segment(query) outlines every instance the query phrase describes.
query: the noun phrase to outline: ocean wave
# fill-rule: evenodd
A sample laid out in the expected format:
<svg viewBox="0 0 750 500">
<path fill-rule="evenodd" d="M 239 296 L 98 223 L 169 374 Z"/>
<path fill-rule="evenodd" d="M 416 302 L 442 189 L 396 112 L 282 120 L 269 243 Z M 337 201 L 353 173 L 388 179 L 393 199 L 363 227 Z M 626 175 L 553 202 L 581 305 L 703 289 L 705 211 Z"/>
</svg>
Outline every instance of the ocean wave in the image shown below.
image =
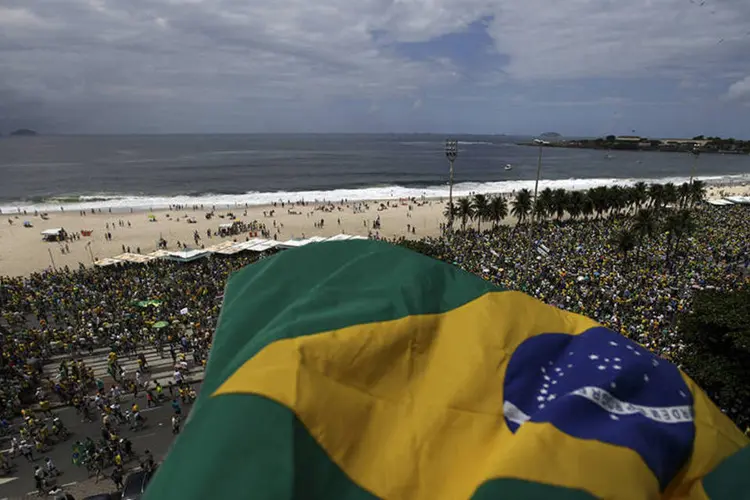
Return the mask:
<svg viewBox="0 0 750 500">
<path fill-rule="evenodd" d="M 414 146 L 434 145 L 443 146 L 445 142 L 441 141 L 405 141 L 400 143 L 401 145 Z M 482 141 L 457 141 L 457 145 L 487 145 L 492 146 L 496 144 L 492 142 Z"/>
<path fill-rule="evenodd" d="M 84 163 L 74 162 L 31 162 L 29 163 L 7 163 L 3 164 L 3 167 L 10 168 L 28 169 L 31 168 L 54 168 L 67 167 L 80 166 Z"/>
<path fill-rule="evenodd" d="M 21 210 L 58 211 L 62 205 L 67 210 L 111 209 L 115 211 L 161 209 L 176 205 L 203 205 L 207 207 L 215 206 L 219 208 L 266 205 L 281 201 L 338 201 L 344 199 L 356 201 L 408 198 L 446 198 L 449 194 L 449 188 L 446 184 L 421 187 L 409 187 L 397 185 L 375 186 L 359 188 L 310 191 L 249 192 L 241 194 L 229 194 L 201 192 L 174 196 L 151 196 L 107 193 L 71 196 L 59 196 L 42 200 L 38 199 L 13 203 L 4 202 L 0 207 L 3 213 L 11 213 Z M 689 177 L 667 177 L 663 178 L 579 178 L 548 180 L 540 180 L 538 189 L 550 189 L 584 190 L 600 186 L 631 186 L 638 182 L 679 184 L 688 181 Z M 524 188 L 534 190 L 534 179 L 488 182 L 462 182 L 454 185 L 453 193 L 456 198 L 475 193 L 491 194 L 496 193 L 510 193 Z M 695 177 L 709 184 L 726 184 L 750 182 L 750 174 L 702 176 Z"/>
<path fill-rule="evenodd" d="M 213 156 L 232 155 L 236 155 L 253 154 L 258 152 L 258 150 L 222 150 L 218 151 L 213 151 L 202 153 L 207 156 Z"/>
</svg>

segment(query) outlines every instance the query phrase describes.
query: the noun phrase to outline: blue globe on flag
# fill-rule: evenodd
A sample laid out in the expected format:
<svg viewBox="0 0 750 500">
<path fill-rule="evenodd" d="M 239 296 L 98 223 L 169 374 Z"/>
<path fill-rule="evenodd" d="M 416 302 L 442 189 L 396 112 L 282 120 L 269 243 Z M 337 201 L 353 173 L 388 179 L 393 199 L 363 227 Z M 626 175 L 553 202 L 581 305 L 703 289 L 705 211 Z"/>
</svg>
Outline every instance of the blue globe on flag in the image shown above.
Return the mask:
<svg viewBox="0 0 750 500">
<path fill-rule="evenodd" d="M 590 439 L 628 448 L 637 452 L 659 480 L 663 490 L 688 459 L 692 451 L 695 429 L 693 419 L 693 398 L 678 369 L 627 338 L 603 327 L 596 327 L 578 335 L 547 333 L 528 338 L 514 351 L 507 368 L 504 385 L 504 417 L 509 429 L 514 433 L 527 421 L 549 423 L 568 435 L 581 439 Z"/>
</svg>

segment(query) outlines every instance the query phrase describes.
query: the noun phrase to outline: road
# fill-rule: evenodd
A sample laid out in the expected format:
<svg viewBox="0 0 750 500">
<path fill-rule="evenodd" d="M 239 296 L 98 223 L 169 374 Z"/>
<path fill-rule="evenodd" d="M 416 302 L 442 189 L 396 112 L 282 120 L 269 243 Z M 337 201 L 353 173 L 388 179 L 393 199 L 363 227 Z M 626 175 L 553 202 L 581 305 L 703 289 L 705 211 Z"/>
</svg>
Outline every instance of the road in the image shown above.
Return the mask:
<svg viewBox="0 0 750 500">
<path fill-rule="evenodd" d="M 138 353 L 143 353 L 150 369 L 145 378 L 152 381 L 158 380 L 166 387 L 169 381 L 173 381 L 174 363 L 168 349 L 164 349 L 164 358 L 158 354 L 155 347 L 150 346 L 144 349 L 139 349 Z M 111 349 L 105 348 L 98 348 L 90 355 L 82 356 L 86 366 L 94 371 L 94 376 L 105 381 L 108 388 L 111 384 L 112 380 L 107 371 L 108 364 L 107 355 Z M 58 355 L 53 357 L 44 365 L 44 375 L 54 379 L 58 376 L 60 362 L 64 359 L 70 359 L 68 355 Z M 132 377 L 137 369 L 137 358 L 132 356 L 120 358 L 120 365 L 125 371 L 127 376 Z M 195 366 L 192 359 L 192 351 L 188 351 L 187 356 L 191 379 L 202 378 L 203 366 Z"/>
<path fill-rule="evenodd" d="M 51 457 L 56 465 L 63 473 L 58 479 L 58 484 L 63 485 L 85 481 L 89 478 L 85 468 L 74 466 L 71 461 L 72 446 L 76 440 L 83 440 L 88 436 L 97 441 L 101 436 L 101 422 L 83 423 L 72 407 L 63 407 L 55 411 L 73 435 L 64 442 L 57 444 L 49 451 L 42 456 L 35 453 L 33 464 L 20 456 L 14 459 L 15 467 L 10 474 L 0 477 L 0 499 L 9 498 L 26 498 L 30 493 L 34 495 L 34 465 L 44 466 L 44 457 Z M 127 437 L 132 441 L 135 452 L 141 454 L 148 448 L 157 461 L 163 460 L 172 442 L 171 419 L 173 411 L 169 403 L 150 409 L 146 408 L 145 394 L 140 394 L 137 400 L 142 412 L 147 419 L 145 428 L 137 432 L 132 432 L 123 426 L 122 435 Z M 110 479 L 100 479 L 101 492 L 114 491 L 114 486 Z M 189 412 L 191 405 L 183 405 L 183 423 Z M 132 396 L 123 401 L 122 407 L 125 408 L 132 403 Z M 8 442 L 6 438 L 2 442 L 2 448 L 9 448 Z M 126 466 L 135 467 L 138 463 L 130 462 Z M 192 386 L 199 392 L 200 384 Z"/>
</svg>

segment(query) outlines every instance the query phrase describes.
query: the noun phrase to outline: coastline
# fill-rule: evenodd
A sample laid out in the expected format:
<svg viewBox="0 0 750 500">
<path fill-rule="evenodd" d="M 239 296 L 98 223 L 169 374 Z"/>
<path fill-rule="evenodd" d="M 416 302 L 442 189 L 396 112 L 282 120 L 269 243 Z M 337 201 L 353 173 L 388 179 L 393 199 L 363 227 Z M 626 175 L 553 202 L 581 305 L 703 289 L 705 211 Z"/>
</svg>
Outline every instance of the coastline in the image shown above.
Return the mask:
<svg viewBox="0 0 750 500">
<path fill-rule="evenodd" d="M 92 214 L 90 210 L 83 215 L 80 210 L 50 211 L 46 220 L 32 213 L 3 213 L 0 217 L 0 276 L 23 276 L 55 267 L 77 269 L 81 263 L 88 268 L 97 260 L 115 256 L 125 251 L 144 254 L 156 251 L 159 238 L 167 240 L 167 250 L 177 250 L 177 241 L 191 248 L 207 247 L 226 241 L 245 241 L 247 233 L 227 237 L 213 236 L 220 224 L 228 222 L 227 214 L 232 213 L 242 222 L 262 224 L 280 241 L 316 236 L 329 237 L 341 233 L 390 239 L 402 237 L 416 239 L 439 236 L 441 224 L 445 222 L 443 212 L 447 197 L 427 197 L 401 200 L 387 199 L 330 203 L 280 204 L 252 205 L 228 208 L 217 206 L 214 217 L 206 219 L 205 215 L 212 207 L 189 206 L 179 209 L 146 210 L 142 209 L 102 210 Z M 41 241 L 41 231 L 61 227 L 70 233 L 93 229 L 91 236 L 63 243 Z M 737 185 L 713 185 L 708 188 L 707 199 L 750 194 L 750 182 Z M 509 215 L 502 223 L 511 225 L 516 220 Z M 202 238 L 196 246 L 193 237 L 195 230 Z M 375 230 L 372 223 L 380 217 L 380 228 Z M 31 222 L 33 227 L 23 227 L 24 220 Z M 112 234 L 111 240 L 104 237 L 107 232 Z M 157 221 L 148 221 L 152 213 Z M 192 216 L 196 223 L 186 222 Z M 207 230 L 213 234 L 208 239 Z M 323 219 L 322 228 L 317 224 Z"/>
<path fill-rule="evenodd" d="M 690 153 L 688 149 L 666 148 L 660 148 L 656 147 L 652 148 L 622 147 L 621 145 L 595 144 L 586 145 L 565 143 L 550 142 L 544 145 L 545 148 L 570 149 L 610 152 L 645 152 L 668 153 L 682 153 L 680 154 Z M 699 154 L 716 155 L 750 155 L 750 152 L 735 150 L 701 150 Z M 533 142 L 516 142 L 515 145 L 525 147 L 538 147 L 539 145 Z"/>
<path fill-rule="evenodd" d="M 448 185 L 444 184 L 418 187 L 393 185 L 302 191 L 249 192 L 232 194 L 200 193 L 177 195 L 136 195 L 105 193 L 81 195 L 62 195 L 24 201 L 0 201 L 0 216 L 21 214 L 25 209 L 29 213 L 38 212 L 58 213 L 62 207 L 66 211 L 101 209 L 115 214 L 169 209 L 173 205 L 189 206 L 202 204 L 206 210 L 213 206 L 219 209 L 233 209 L 268 206 L 278 202 L 338 203 L 343 200 L 351 202 L 368 202 L 405 199 L 439 199 L 448 197 Z M 689 180 L 688 176 L 666 177 L 589 177 L 558 179 L 539 179 L 539 190 L 546 189 L 584 190 L 602 186 L 631 186 L 639 182 L 664 184 L 670 182 L 678 185 Z M 453 190 L 454 198 L 474 194 L 511 194 L 523 188 L 534 190 L 535 179 L 508 179 L 495 181 L 473 182 L 455 182 Z M 716 175 L 696 175 L 695 178 L 704 181 L 708 187 L 732 187 L 750 185 L 750 173 L 737 173 Z"/>
</svg>

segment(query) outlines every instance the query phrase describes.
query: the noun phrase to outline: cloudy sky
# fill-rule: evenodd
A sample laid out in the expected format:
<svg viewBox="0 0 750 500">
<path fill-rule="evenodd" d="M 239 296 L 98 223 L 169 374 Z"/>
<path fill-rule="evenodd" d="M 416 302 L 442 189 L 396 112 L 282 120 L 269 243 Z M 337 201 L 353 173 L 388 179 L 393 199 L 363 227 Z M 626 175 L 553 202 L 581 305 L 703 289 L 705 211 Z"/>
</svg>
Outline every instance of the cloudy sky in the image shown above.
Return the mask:
<svg viewBox="0 0 750 500">
<path fill-rule="evenodd" d="M 565 135 L 600 135 L 612 133 L 666 136 L 718 135 L 750 138 L 750 2 L 744 0 L 109 0 L 0 0 L 0 131 L 26 126 L 50 133 L 291 132 L 447 132 L 533 134 L 554 130 Z"/>
</svg>

